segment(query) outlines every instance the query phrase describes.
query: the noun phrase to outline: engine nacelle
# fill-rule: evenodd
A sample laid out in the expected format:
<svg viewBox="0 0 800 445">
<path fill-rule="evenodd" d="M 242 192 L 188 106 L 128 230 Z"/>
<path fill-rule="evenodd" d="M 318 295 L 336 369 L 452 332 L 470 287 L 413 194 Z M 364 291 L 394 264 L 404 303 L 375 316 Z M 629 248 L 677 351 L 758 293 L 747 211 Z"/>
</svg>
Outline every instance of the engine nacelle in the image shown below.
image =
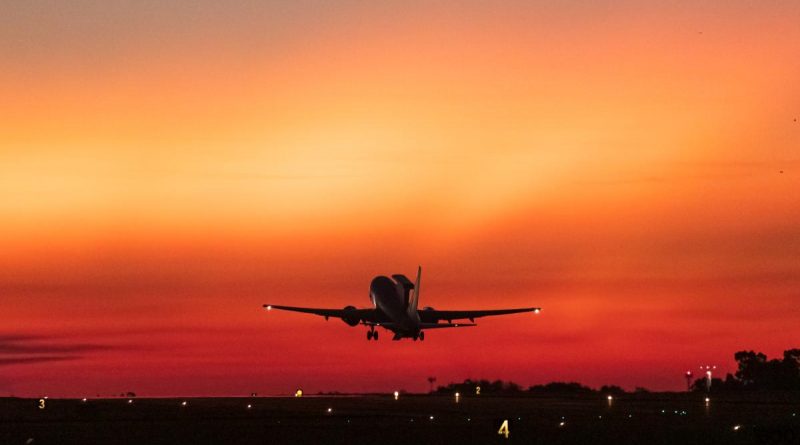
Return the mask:
<svg viewBox="0 0 800 445">
<path fill-rule="evenodd" d="M 343 308 L 344 314 L 341 319 L 348 325 L 352 327 L 358 325 L 361 320 L 356 311 L 356 307 L 352 306 L 347 306 Z"/>
<path fill-rule="evenodd" d="M 432 307 L 425 307 L 421 310 L 426 311 L 431 311 L 436 310 Z"/>
</svg>

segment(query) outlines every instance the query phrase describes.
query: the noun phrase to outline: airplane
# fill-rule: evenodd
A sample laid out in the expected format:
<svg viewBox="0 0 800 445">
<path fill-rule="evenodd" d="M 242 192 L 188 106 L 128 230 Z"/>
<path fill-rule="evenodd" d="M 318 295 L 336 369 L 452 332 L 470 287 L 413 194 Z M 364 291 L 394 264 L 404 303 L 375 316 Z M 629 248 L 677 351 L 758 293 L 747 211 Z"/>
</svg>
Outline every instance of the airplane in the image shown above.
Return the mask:
<svg viewBox="0 0 800 445">
<path fill-rule="evenodd" d="M 469 327 L 476 326 L 474 318 L 528 312 L 539 313 L 542 308 L 534 307 L 507 309 L 479 310 L 437 310 L 428 306 L 418 311 L 421 274 L 420 266 L 414 284 L 403 274 L 394 274 L 391 278 L 384 276 L 377 276 L 371 281 L 369 295 L 373 308 L 358 309 L 353 306 L 347 306 L 342 309 L 329 309 L 298 307 L 267 304 L 262 305 L 267 311 L 282 310 L 313 314 L 323 316 L 327 320 L 331 317 L 342 319 L 347 325 L 354 327 L 360 324 L 368 326 L 367 340 L 378 340 L 379 336 L 374 327 L 381 327 L 392 332 L 395 341 L 407 338 L 424 341 L 425 337 L 424 330 L 431 329 Z M 453 323 L 453 320 L 469 319 L 470 323 Z M 440 323 L 443 319 L 447 322 Z"/>
</svg>

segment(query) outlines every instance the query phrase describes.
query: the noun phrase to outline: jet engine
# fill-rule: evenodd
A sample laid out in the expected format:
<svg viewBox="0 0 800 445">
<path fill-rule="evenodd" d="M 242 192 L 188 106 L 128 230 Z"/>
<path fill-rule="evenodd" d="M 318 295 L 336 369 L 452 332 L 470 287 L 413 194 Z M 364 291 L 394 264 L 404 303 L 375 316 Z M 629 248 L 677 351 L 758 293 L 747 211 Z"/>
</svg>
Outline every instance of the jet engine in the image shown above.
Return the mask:
<svg viewBox="0 0 800 445">
<path fill-rule="evenodd" d="M 343 308 L 344 314 L 341 319 L 349 326 L 354 326 L 358 325 L 360 321 L 360 317 L 358 315 L 356 311 L 356 307 L 352 306 L 347 306 Z"/>
</svg>

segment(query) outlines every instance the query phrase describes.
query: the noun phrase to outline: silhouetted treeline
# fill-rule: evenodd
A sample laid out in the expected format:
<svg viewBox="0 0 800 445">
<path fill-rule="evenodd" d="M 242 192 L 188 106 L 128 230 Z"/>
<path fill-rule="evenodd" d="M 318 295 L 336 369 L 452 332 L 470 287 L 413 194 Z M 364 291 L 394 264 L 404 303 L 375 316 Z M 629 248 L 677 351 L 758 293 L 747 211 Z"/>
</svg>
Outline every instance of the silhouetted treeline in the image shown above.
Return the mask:
<svg viewBox="0 0 800 445">
<path fill-rule="evenodd" d="M 733 375 L 728 373 L 725 379 L 712 378 L 710 388 L 711 392 L 748 390 L 800 390 L 800 349 L 791 349 L 784 351 L 782 359 L 776 359 L 768 360 L 767 356 L 761 352 L 747 351 L 740 351 L 733 354 L 739 368 Z M 709 388 L 707 378 L 703 377 L 696 380 L 691 387 L 695 391 L 705 391 Z"/>
<path fill-rule="evenodd" d="M 599 391 L 576 382 L 553 382 L 542 385 L 534 385 L 525 390 L 519 385 L 513 382 L 507 382 L 500 380 L 491 381 L 487 380 L 474 380 L 468 379 L 461 383 L 451 383 L 445 386 L 440 386 L 436 389 L 435 393 L 452 394 L 457 392 L 461 394 L 475 394 L 480 387 L 480 394 L 493 394 L 518 395 L 522 393 L 526 393 L 542 395 L 550 394 L 557 395 L 577 395 L 599 393 L 611 395 L 618 395 L 626 393 L 621 387 L 613 385 L 600 387 Z M 638 391 L 647 391 L 642 388 L 637 388 Z"/>
<path fill-rule="evenodd" d="M 800 391 L 800 349 L 791 349 L 784 351 L 782 358 L 769 360 L 764 353 L 751 351 L 740 351 L 733 354 L 739 369 L 733 374 L 728 373 L 725 379 L 713 378 L 710 387 L 711 392 L 754 390 L 777 390 L 784 391 L 795 390 Z M 468 379 L 460 383 L 452 383 L 437 388 L 434 393 L 451 394 L 457 392 L 464 394 L 474 394 L 480 386 L 480 394 L 498 394 L 515 395 L 524 394 L 547 395 L 586 395 L 596 393 L 613 396 L 626 394 L 625 390 L 615 385 L 606 385 L 596 390 L 576 382 L 553 382 L 541 385 L 535 385 L 525 389 L 516 383 L 499 380 L 490 381 L 485 379 L 477 380 Z M 706 378 L 702 377 L 693 382 L 692 391 L 706 391 L 708 387 Z M 645 393 L 649 391 L 638 386 L 633 393 Z"/>
<path fill-rule="evenodd" d="M 475 394 L 479 387 L 480 394 L 517 394 L 522 392 L 522 388 L 517 384 L 513 382 L 505 382 L 501 380 L 490 381 L 484 379 L 475 381 L 468 379 L 461 383 L 451 383 L 446 386 L 439 386 L 434 393 L 445 393 L 449 394 L 457 392 L 464 394 Z"/>
</svg>

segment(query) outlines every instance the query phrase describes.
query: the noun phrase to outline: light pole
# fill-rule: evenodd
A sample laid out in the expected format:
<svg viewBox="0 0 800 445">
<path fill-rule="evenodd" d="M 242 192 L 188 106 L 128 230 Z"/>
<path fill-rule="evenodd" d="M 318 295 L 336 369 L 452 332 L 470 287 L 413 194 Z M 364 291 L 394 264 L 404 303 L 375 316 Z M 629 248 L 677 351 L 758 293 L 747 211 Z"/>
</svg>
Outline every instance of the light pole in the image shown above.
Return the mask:
<svg viewBox="0 0 800 445">
<path fill-rule="evenodd" d="M 436 381 L 437 380 L 436 377 L 432 376 L 430 377 L 427 378 L 427 379 L 430 385 L 430 393 L 433 393 L 433 388 L 434 384 Z"/>
<path fill-rule="evenodd" d="M 712 382 L 712 370 L 713 370 L 717 369 L 715 365 L 707 365 L 699 367 L 701 370 L 705 370 L 706 378 L 707 393 L 711 391 L 710 390 Z"/>
<path fill-rule="evenodd" d="M 687 391 L 691 391 L 692 381 L 693 373 L 689 370 L 687 370 L 685 374 L 685 376 L 687 383 Z"/>
</svg>

